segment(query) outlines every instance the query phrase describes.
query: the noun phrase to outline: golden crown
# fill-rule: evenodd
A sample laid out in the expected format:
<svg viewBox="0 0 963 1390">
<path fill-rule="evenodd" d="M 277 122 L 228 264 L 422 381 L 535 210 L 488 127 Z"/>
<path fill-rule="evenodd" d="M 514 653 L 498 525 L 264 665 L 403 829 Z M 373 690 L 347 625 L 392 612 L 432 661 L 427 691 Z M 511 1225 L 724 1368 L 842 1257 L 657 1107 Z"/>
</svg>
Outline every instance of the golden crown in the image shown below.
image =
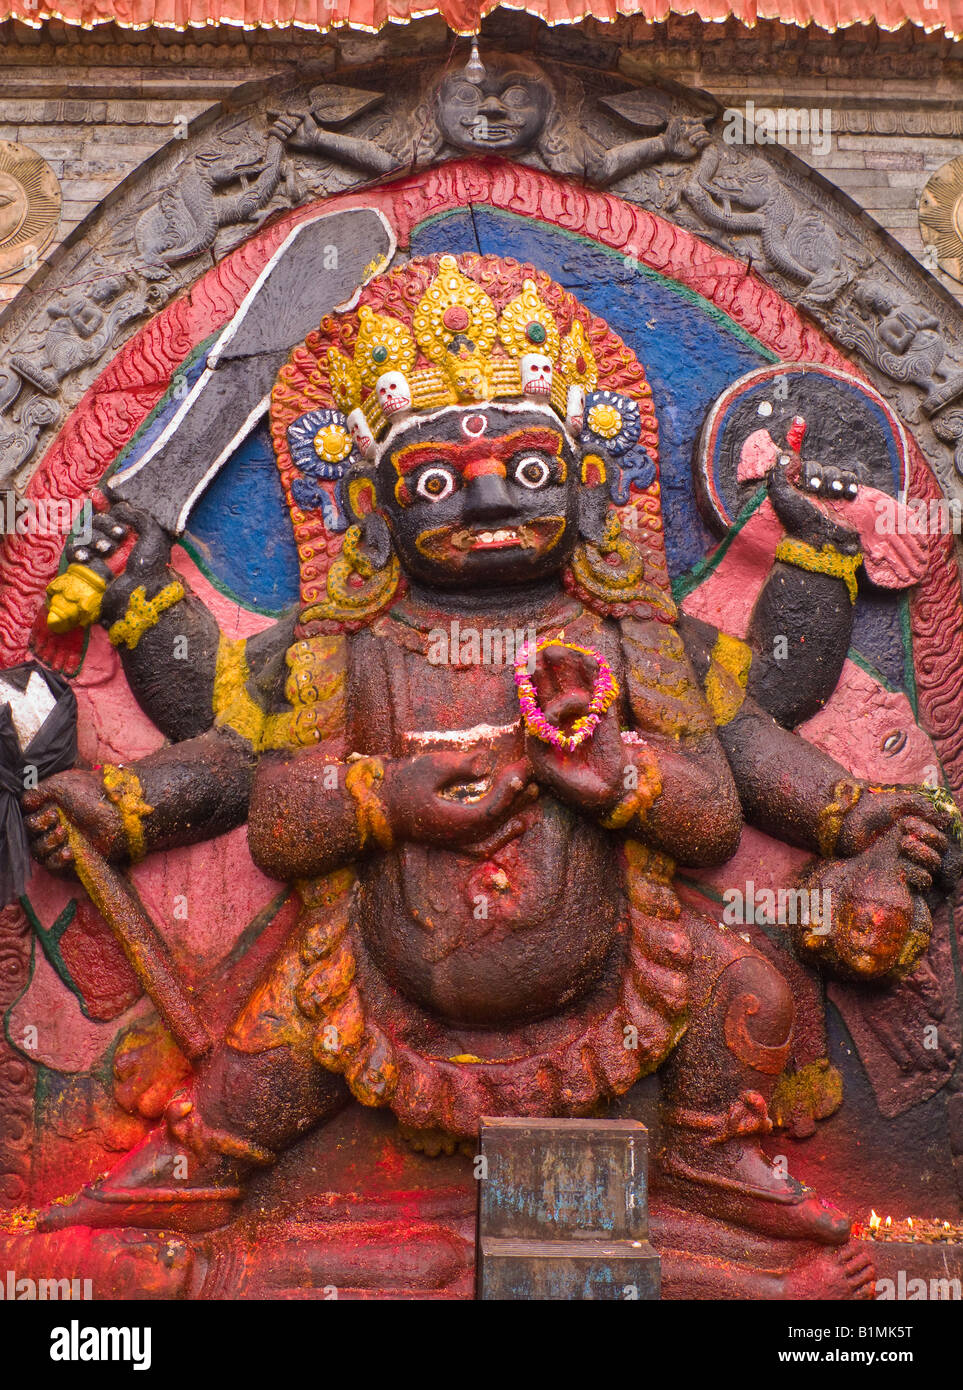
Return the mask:
<svg viewBox="0 0 963 1390">
<path fill-rule="evenodd" d="M 581 323 L 576 319 L 564 338 L 530 278 L 500 314 L 483 288 L 460 271 L 454 256 L 442 256 L 438 272 L 417 304 L 410 327 L 365 305 L 358 309 L 359 327 L 351 359 L 332 346 L 326 357 L 331 394 L 344 414 L 358 453 L 369 456 L 394 419 L 458 404 L 524 398 L 550 405 L 575 434 L 582 429 L 586 394 L 598 385 L 598 367 Z M 419 354 L 428 364 L 418 366 Z"/>
</svg>

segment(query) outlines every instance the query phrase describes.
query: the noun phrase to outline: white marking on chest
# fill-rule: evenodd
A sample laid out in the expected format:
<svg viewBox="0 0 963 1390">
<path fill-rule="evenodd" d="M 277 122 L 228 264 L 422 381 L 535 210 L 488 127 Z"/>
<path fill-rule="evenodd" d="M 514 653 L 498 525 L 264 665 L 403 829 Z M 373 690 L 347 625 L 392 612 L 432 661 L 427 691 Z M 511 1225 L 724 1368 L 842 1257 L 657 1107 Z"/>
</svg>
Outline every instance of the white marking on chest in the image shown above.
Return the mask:
<svg viewBox="0 0 963 1390">
<path fill-rule="evenodd" d="M 421 746 L 436 744 L 453 745 L 459 747 L 465 747 L 484 742 L 516 732 L 520 727 L 521 720 L 517 720 L 510 724 L 496 726 L 488 724 L 480 724 L 464 730 L 406 731 L 403 734 L 405 741 Z"/>
</svg>

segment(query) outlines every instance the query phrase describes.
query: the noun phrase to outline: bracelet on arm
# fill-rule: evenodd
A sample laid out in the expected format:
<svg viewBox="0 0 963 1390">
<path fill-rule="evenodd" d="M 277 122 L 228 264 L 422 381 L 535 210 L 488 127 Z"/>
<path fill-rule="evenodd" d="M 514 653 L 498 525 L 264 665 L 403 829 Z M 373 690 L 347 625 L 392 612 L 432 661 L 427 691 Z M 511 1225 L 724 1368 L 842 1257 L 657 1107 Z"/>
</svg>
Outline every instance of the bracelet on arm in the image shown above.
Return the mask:
<svg viewBox="0 0 963 1390">
<path fill-rule="evenodd" d="M 108 630 L 108 638 L 113 646 L 126 645 L 129 650 L 135 649 L 144 634 L 156 625 L 162 613 L 183 599 L 185 595 L 184 585 L 178 580 L 174 580 L 163 588 L 150 601 L 146 597 L 145 586 L 136 587 L 130 596 L 124 617 L 116 621 Z"/>
<path fill-rule="evenodd" d="M 711 651 L 709 663 L 703 681 L 703 689 L 709 708 L 717 727 L 724 727 L 736 717 L 743 705 L 753 657 L 752 648 L 745 642 L 720 632 Z"/>
<path fill-rule="evenodd" d="M 102 783 L 108 799 L 118 808 L 123 824 L 131 863 L 138 863 L 145 857 L 146 851 L 143 818 L 155 809 L 145 801 L 142 784 L 136 774 L 128 769 L 106 763 L 102 772 Z"/>
<path fill-rule="evenodd" d="M 661 775 L 656 757 L 638 738 L 630 738 L 623 734 L 623 741 L 636 750 L 638 760 L 633 759 L 630 766 L 635 775 L 634 785 L 630 786 L 615 807 L 601 822 L 603 828 L 613 830 L 622 829 L 637 817 L 642 819 L 662 791 Z"/>
<path fill-rule="evenodd" d="M 775 559 L 784 562 L 813 573 L 819 573 L 842 579 L 845 583 L 851 603 L 855 604 L 857 596 L 856 571 L 863 562 L 862 552 L 858 552 L 854 555 L 844 555 L 830 543 L 824 543 L 821 549 L 794 538 L 784 537 L 776 548 Z"/>
<path fill-rule="evenodd" d="M 820 852 L 826 858 L 833 858 L 844 818 L 860 800 L 863 789 L 860 784 L 849 780 L 842 780 L 833 787 L 832 799 L 819 812 L 816 823 L 816 837 Z"/>
</svg>

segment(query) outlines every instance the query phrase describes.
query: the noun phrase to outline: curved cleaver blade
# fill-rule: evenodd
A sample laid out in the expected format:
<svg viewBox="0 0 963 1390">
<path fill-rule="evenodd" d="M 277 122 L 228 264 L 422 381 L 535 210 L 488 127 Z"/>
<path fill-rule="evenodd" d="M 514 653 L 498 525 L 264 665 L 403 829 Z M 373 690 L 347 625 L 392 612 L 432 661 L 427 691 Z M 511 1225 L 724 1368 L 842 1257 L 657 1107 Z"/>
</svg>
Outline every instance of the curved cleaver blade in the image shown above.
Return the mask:
<svg viewBox="0 0 963 1390">
<path fill-rule="evenodd" d="M 292 350 L 332 311 L 348 306 L 372 270 L 372 263 L 387 264 L 395 253 L 396 241 L 385 216 L 375 209 L 359 208 L 324 213 L 297 226 L 274 253 L 211 350 L 204 370 L 166 427 L 147 449 L 108 479 L 108 493 L 148 512 L 170 533 L 182 532 L 196 499 L 266 412 L 276 375 Z"/>
</svg>

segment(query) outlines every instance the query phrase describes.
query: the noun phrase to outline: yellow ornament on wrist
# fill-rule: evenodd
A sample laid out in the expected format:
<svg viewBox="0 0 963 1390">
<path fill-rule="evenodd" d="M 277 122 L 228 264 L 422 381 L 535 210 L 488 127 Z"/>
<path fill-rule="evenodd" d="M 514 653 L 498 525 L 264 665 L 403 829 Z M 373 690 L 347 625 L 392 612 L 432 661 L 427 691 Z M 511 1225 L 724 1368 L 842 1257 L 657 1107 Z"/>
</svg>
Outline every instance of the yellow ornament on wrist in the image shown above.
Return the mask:
<svg viewBox="0 0 963 1390">
<path fill-rule="evenodd" d="M 146 849 L 143 818 L 155 809 L 145 801 L 142 784 L 136 774 L 128 769 L 106 763 L 102 772 L 102 783 L 107 797 L 117 808 L 123 823 L 131 863 L 138 863 L 145 857 Z"/>
<path fill-rule="evenodd" d="M 345 786 L 355 803 L 357 823 L 362 849 L 371 838 L 383 849 L 392 849 L 394 839 L 384 806 L 375 790 L 375 786 L 382 782 L 384 777 L 384 764 L 378 757 L 356 757 L 348 766 L 345 777 Z"/>
<path fill-rule="evenodd" d="M 819 573 L 842 579 L 845 583 L 851 603 L 855 604 L 857 596 L 856 571 L 863 562 L 863 554 L 844 555 L 828 542 L 820 549 L 792 537 L 784 537 L 778 544 L 775 554 L 776 560 L 785 562 L 813 573 Z"/>
<path fill-rule="evenodd" d="M 849 780 L 842 780 L 834 786 L 831 801 L 820 810 L 816 824 L 816 835 L 820 852 L 825 859 L 834 857 L 843 821 L 848 813 L 854 808 L 861 798 L 863 789 L 860 784 Z"/>
</svg>

